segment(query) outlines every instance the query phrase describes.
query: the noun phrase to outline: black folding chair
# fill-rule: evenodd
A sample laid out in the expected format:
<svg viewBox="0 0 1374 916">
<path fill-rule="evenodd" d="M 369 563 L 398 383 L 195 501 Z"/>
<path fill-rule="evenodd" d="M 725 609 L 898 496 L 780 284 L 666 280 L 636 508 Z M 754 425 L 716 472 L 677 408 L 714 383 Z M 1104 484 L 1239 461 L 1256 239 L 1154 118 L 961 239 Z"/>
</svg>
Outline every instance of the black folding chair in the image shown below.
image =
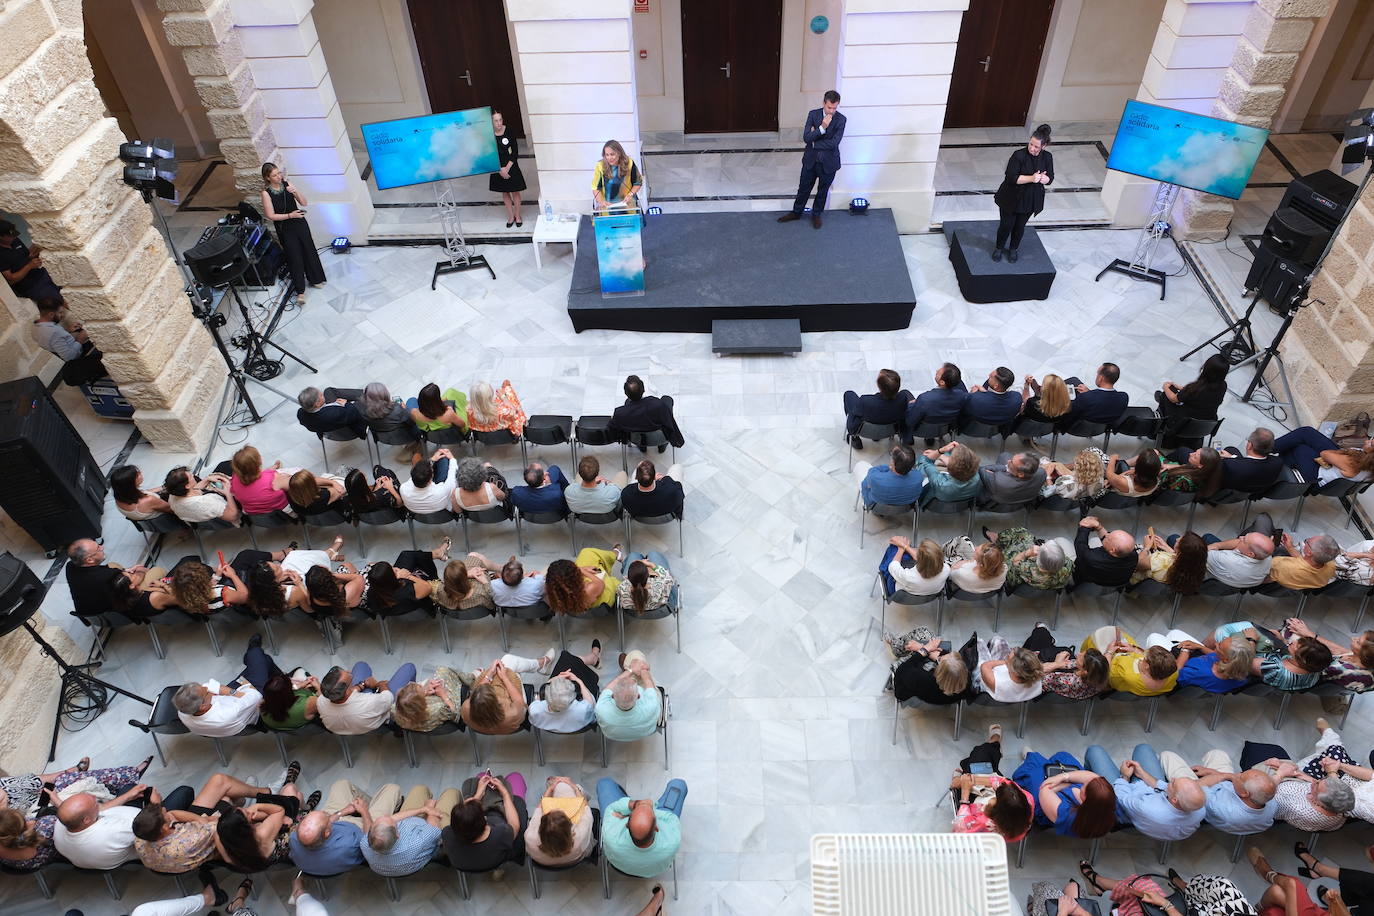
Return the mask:
<svg viewBox="0 0 1374 916">
<path fill-rule="evenodd" d="M 535 415 L 528 418 L 522 434 L 525 441 L 530 444 L 548 446 L 565 444 L 569 446 L 572 465 L 569 469 L 570 476 L 574 473 L 578 461 L 573 436 L 573 418 L 568 415 Z"/>
</svg>

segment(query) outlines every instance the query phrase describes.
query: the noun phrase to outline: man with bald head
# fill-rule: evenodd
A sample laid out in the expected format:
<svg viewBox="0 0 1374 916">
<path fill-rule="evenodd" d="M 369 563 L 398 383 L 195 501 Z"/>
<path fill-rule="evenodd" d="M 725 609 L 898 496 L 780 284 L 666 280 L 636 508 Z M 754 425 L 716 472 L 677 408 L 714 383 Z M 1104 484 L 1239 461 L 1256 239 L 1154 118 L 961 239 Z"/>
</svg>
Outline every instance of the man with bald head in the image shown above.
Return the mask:
<svg viewBox="0 0 1374 916">
<path fill-rule="evenodd" d="M 134 843 L 133 822 L 139 811 L 137 805 L 148 786 L 138 784 L 112 800 L 102 803 L 89 793 L 78 793 L 64 800 L 57 810 L 57 823 L 54 827 L 53 842 L 57 852 L 77 867 L 98 870 L 113 869 L 138 855 Z M 161 804 L 162 798 L 153 790 L 148 800 Z"/>
<path fill-rule="evenodd" d="M 1219 830 L 1232 835 L 1248 835 L 1260 833 L 1272 826 L 1277 814 L 1276 783 L 1272 776 L 1258 769 L 1249 769 L 1237 774 L 1235 764 L 1228 752 L 1213 748 L 1203 756 L 1201 765 L 1190 767 L 1182 757 L 1173 751 L 1165 751 L 1160 754 L 1160 762 L 1168 779 L 1196 777 L 1206 797 L 1205 821 Z"/>
<path fill-rule="evenodd" d="M 361 865 L 365 860 L 359 846 L 365 841 L 361 825 L 364 812 L 370 807 L 368 797 L 346 780 L 339 780 L 332 785 L 321 809 L 310 812 L 300 819 L 290 836 L 289 843 L 291 861 L 307 874 L 325 876 L 339 874 Z M 392 794 L 390 814 L 393 810 L 396 796 Z"/>
<path fill-rule="evenodd" d="M 1087 748 L 1084 761 L 1089 769 L 1112 782 L 1117 801 L 1117 816 L 1119 821 L 1130 824 L 1143 834 L 1159 841 L 1182 840 L 1195 832 L 1203 820 L 1206 804 L 1206 796 L 1198 780 L 1191 775 L 1167 779 L 1159 756 L 1149 744 L 1140 744 L 1134 749 L 1133 758 L 1123 761 L 1118 769 L 1105 749 L 1097 745 Z"/>
<path fill-rule="evenodd" d="M 1075 557 L 1073 569 L 1073 580 L 1075 584 L 1091 584 L 1109 587 L 1126 585 L 1137 566 L 1137 551 L 1134 537 L 1124 530 L 1108 531 L 1096 516 L 1086 516 L 1080 521 L 1075 541 Z M 1089 537 L 1095 533 L 1100 539 L 1100 546 L 1090 547 Z"/>
<path fill-rule="evenodd" d="M 1257 586 L 1264 582 L 1271 570 L 1274 543 L 1271 537 L 1259 532 L 1250 531 L 1228 540 L 1222 541 L 1209 534 L 1203 536 L 1208 543 L 1207 571 L 1210 577 L 1236 588 L 1247 588 Z"/>
<path fill-rule="evenodd" d="M 672 864 L 681 841 L 680 817 L 687 792 L 687 784 L 681 779 L 671 779 L 658 800 L 643 799 L 631 800 L 625 789 L 612 779 L 602 778 L 597 785 L 598 804 L 603 814 L 601 832 L 603 853 L 610 864 L 625 874 L 646 878 L 660 874 Z"/>
</svg>

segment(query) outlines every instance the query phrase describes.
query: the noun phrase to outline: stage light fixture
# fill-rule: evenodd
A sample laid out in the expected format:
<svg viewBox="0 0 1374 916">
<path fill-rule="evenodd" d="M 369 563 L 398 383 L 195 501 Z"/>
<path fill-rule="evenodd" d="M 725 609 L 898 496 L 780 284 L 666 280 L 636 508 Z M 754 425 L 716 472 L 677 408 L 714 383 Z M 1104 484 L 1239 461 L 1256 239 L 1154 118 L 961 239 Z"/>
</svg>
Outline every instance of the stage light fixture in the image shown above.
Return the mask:
<svg viewBox="0 0 1374 916">
<path fill-rule="evenodd" d="M 856 214 L 862 214 L 866 213 L 869 207 L 869 202 L 866 198 L 860 197 L 856 197 L 851 200 L 849 207 L 850 212 Z"/>
<path fill-rule="evenodd" d="M 173 140 L 158 138 L 150 142 L 137 140 L 120 144 L 119 157 L 124 164 L 122 179 L 124 183 L 144 193 L 145 197 L 153 195 L 169 200 L 176 199 L 176 190 L 173 182 L 178 169 Z"/>
<path fill-rule="evenodd" d="M 337 254 L 346 254 L 351 248 L 351 242 L 347 236 L 338 236 L 333 239 L 330 246 L 332 251 Z"/>
</svg>

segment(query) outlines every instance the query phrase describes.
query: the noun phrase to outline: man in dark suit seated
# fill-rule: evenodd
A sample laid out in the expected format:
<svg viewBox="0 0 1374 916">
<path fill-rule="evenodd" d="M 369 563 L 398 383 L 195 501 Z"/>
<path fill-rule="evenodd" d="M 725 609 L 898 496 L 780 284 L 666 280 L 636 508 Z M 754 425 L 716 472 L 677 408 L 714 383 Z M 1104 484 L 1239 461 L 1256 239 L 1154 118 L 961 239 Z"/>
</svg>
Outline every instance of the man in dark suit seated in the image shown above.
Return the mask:
<svg viewBox="0 0 1374 916">
<path fill-rule="evenodd" d="M 121 579 L 127 579 L 129 587 L 136 592 L 143 590 L 166 574 L 163 568 L 139 566 L 124 568 L 107 563 L 103 546 L 92 539 L 78 539 L 69 546 L 67 554 L 66 576 L 73 604 L 73 614 L 80 617 L 95 616 L 112 610 L 116 602 L 115 594 L 117 587 L 122 587 Z"/>
<path fill-rule="evenodd" d="M 923 423 L 952 424 L 957 421 L 969 395 L 958 366 L 945 362 L 934 374 L 935 387 L 923 393 L 909 403 L 905 420 L 907 429 L 902 442 L 908 445 L 914 444 L 914 430 Z M 926 447 L 933 447 L 934 439 L 926 439 Z"/>
<path fill-rule="evenodd" d="M 299 408 L 297 414 L 298 422 L 309 431 L 319 434 L 346 428 L 353 430 L 360 438 L 367 432 L 366 422 L 360 417 L 355 401 L 362 396 L 362 389 L 346 389 L 326 388 L 323 392 L 312 386 L 302 390 L 298 397 Z"/>
<path fill-rule="evenodd" d="M 609 427 L 612 432 L 625 439 L 627 433 L 661 431 L 674 447 L 682 447 L 685 441 L 673 416 L 673 399 L 668 396 L 646 396 L 644 382 L 636 375 L 628 375 L 623 387 L 627 402 L 614 410 Z M 658 451 L 663 452 L 667 446 L 660 445 Z"/>
<path fill-rule="evenodd" d="M 1254 430 L 1247 439 L 1243 455 L 1233 447 L 1223 450 L 1221 487 L 1246 492 L 1256 492 L 1266 489 L 1277 482 L 1285 467 L 1281 457 L 1273 452 L 1275 437 L 1271 430 L 1261 427 Z"/>
<path fill-rule="evenodd" d="M 962 419 L 996 426 L 1010 422 L 1020 413 L 1022 404 L 1021 392 L 1013 389 L 1016 377 L 1008 367 L 998 367 L 988 375 L 986 386 L 975 385 L 971 390 L 962 410 Z"/>
<path fill-rule="evenodd" d="M 908 404 L 913 400 L 912 395 L 901 387 L 900 375 L 892 369 L 882 369 L 878 374 L 876 383 L 877 393 L 860 396 L 852 389 L 843 393 L 843 403 L 846 416 L 846 435 L 855 449 L 862 449 L 862 439 L 855 434 L 863 422 L 883 425 L 894 423 L 900 425 L 904 418 Z"/>
<path fill-rule="evenodd" d="M 654 464 L 646 459 L 639 462 L 635 471 L 635 482 L 625 487 L 621 495 L 621 503 L 626 513 L 632 516 L 649 517 L 671 514 L 680 515 L 684 504 L 684 491 L 679 479 L 681 472 L 680 465 L 672 465 L 664 475 L 657 474 Z"/>
<path fill-rule="evenodd" d="M 568 485 L 568 481 L 557 465 L 551 465 L 546 468 L 538 462 L 533 462 L 524 471 L 525 486 L 512 487 L 510 499 L 522 513 L 547 512 L 557 512 L 567 508 L 563 493 Z"/>
<path fill-rule="evenodd" d="M 1034 454 L 1025 452 L 1012 455 L 1006 452 L 999 456 L 997 464 L 983 467 L 979 472 L 983 490 L 978 502 L 984 504 L 1020 504 L 1035 500 L 1045 482 L 1047 472 L 1040 467 L 1039 460 Z"/>
<path fill-rule="evenodd" d="M 1108 532 L 1095 516 L 1086 516 L 1080 521 L 1075 541 L 1075 556 L 1073 568 L 1073 581 L 1078 584 L 1093 584 L 1110 587 L 1127 584 L 1137 566 L 1138 556 L 1134 537 L 1128 532 L 1121 530 Z M 1101 538 L 1101 547 L 1089 547 L 1089 536 L 1096 532 Z"/>
<path fill-rule="evenodd" d="M 1088 389 L 1086 385 L 1078 384 L 1075 388 L 1076 393 L 1063 423 L 1064 428 L 1079 421 L 1097 424 L 1111 424 L 1121 418 L 1129 403 L 1129 396 L 1126 392 L 1115 390 L 1113 386 L 1120 378 L 1119 365 L 1106 361 L 1097 370 L 1094 389 Z"/>
<path fill-rule="evenodd" d="M 831 90 L 823 95 L 823 107 L 808 112 L 803 131 L 802 138 L 806 145 L 803 157 L 798 191 L 791 211 L 778 218 L 779 223 L 800 219 L 813 186 L 818 185 L 811 218 L 813 228 L 818 229 L 822 226 L 822 214 L 826 206 L 829 190 L 841 165 L 839 148 L 845 129 L 846 117 L 837 111 L 840 100 L 839 92 Z"/>
</svg>

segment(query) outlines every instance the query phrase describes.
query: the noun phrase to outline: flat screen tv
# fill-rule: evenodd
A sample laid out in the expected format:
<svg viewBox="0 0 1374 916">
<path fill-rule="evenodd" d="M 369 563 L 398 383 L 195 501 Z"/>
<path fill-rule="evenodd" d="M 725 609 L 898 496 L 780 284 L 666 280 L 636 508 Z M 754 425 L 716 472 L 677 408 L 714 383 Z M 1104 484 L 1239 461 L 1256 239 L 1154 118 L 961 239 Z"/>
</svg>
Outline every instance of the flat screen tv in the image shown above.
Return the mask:
<svg viewBox="0 0 1374 916">
<path fill-rule="evenodd" d="M 491 122 L 492 108 L 484 107 L 388 121 L 368 123 L 361 126 L 377 186 L 380 190 L 494 172 L 500 168 L 497 146 Z"/>
<path fill-rule="evenodd" d="M 1108 159 L 1106 168 L 1233 199 L 1240 199 L 1270 131 L 1225 120 L 1132 100 L 1127 102 Z"/>
</svg>

